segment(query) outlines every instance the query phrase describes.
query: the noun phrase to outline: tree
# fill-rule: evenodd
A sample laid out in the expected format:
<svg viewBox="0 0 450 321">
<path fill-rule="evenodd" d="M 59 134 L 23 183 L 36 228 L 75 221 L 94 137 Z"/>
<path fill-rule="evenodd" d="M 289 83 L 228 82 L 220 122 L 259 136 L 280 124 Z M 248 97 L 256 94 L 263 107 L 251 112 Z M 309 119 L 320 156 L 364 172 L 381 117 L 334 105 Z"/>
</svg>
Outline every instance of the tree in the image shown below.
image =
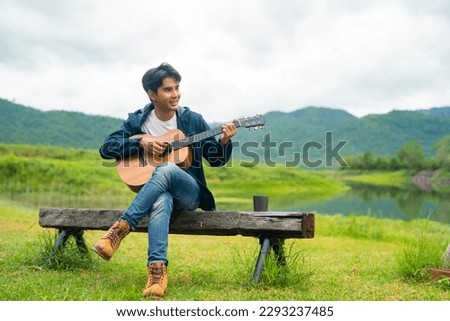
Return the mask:
<svg viewBox="0 0 450 321">
<path fill-rule="evenodd" d="M 440 162 L 442 167 L 445 168 L 450 169 L 450 135 L 447 135 L 440 139 L 434 146 L 434 148 L 437 153 L 437 157 Z"/>
<path fill-rule="evenodd" d="M 404 146 L 399 150 L 397 156 L 400 166 L 410 169 L 417 170 L 423 168 L 425 158 L 422 146 L 419 141 L 414 140 L 406 142 Z"/>
</svg>

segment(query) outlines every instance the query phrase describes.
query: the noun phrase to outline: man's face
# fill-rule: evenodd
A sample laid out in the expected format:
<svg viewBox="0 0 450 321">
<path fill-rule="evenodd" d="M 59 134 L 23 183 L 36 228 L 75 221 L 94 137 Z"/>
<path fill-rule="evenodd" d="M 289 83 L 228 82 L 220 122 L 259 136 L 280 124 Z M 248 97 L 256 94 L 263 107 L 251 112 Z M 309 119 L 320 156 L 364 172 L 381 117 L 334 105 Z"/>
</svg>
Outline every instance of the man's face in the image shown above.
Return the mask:
<svg viewBox="0 0 450 321">
<path fill-rule="evenodd" d="M 165 77 L 160 87 L 158 87 L 156 95 L 154 92 L 150 91 L 149 92 L 150 99 L 152 100 L 156 108 L 165 113 L 173 111 L 177 109 L 181 95 L 179 90 L 179 86 L 178 82 L 174 79 L 169 77 Z"/>
</svg>

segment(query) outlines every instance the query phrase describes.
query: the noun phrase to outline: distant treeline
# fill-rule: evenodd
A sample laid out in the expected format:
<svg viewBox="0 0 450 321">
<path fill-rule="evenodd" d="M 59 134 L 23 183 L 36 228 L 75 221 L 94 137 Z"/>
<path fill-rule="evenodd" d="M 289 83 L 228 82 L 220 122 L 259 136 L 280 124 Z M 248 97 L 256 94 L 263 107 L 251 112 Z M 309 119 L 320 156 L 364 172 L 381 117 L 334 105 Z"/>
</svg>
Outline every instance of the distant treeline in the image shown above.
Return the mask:
<svg viewBox="0 0 450 321">
<path fill-rule="evenodd" d="M 432 146 L 436 153 L 435 156 L 429 157 L 425 157 L 424 149 L 422 145 L 419 141 L 413 140 L 406 142 L 402 148 L 398 150 L 397 154 L 394 156 L 381 156 L 371 152 L 367 152 L 354 156 L 348 156 L 345 159 L 349 167 L 342 167 L 342 169 L 360 170 L 406 170 L 417 171 L 425 169 L 443 169 L 450 170 L 450 134 L 442 138 Z"/>
</svg>

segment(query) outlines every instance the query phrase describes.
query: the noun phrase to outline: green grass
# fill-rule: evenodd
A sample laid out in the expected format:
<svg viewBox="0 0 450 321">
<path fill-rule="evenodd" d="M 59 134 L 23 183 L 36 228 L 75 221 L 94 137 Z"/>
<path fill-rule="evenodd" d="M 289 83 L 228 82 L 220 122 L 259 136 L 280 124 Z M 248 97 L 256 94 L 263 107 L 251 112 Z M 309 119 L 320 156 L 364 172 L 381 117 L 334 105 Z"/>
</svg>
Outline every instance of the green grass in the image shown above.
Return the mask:
<svg viewBox="0 0 450 321">
<path fill-rule="evenodd" d="M 430 278 L 426 272 L 429 267 L 436 267 L 449 241 L 449 225 L 426 220 L 400 221 L 363 216 L 331 216 L 316 214 L 316 233 L 315 238 L 286 240 L 287 267 L 278 268 L 273 257 L 269 260 L 260 283 L 251 282 L 253 270 L 259 250 L 259 242 L 256 238 L 240 237 L 170 235 L 169 258 L 169 291 L 164 300 L 322 300 L 424 300 L 450 300 L 449 280 L 436 281 Z M 71 240 L 61 252 L 53 253 L 52 247 L 57 231 L 40 228 L 38 224 L 38 209 L 44 206 L 125 208 L 134 196 L 119 179 L 114 168 L 102 167 L 96 151 L 77 150 L 38 146 L 0 145 L 0 289 L 0 300 L 28 301 L 33 300 L 144 300 L 140 294 L 147 278 L 146 272 L 147 236 L 143 233 L 131 233 L 123 242 L 119 250 L 110 262 L 105 262 L 89 251 L 87 255 L 80 253 Z M 341 177 L 339 173 L 329 171 L 308 171 L 294 168 L 242 167 L 234 162 L 229 168 L 205 168 L 209 186 L 217 198 L 218 208 L 225 210 L 251 210 L 252 196 L 256 194 L 270 195 L 270 207 L 281 209 L 294 207 L 298 199 L 321 199 L 338 195 L 347 188 L 343 182 L 344 178 L 396 185 L 403 179 L 404 173 L 390 173 Z M 85 236 L 89 248 L 104 234 L 100 231 L 86 231 Z"/>
<path fill-rule="evenodd" d="M 406 278 L 414 280 L 426 280 L 430 277 L 427 272 L 427 268 L 443 267 L 445 263 L 443 257 L 444 252 L 442 250 L 448 242 L 445 240 L 449 238 L 448 234 L 445 230 L 442 230 L 443 235 L 438 239 L 435 238 L 428 232 L 430 229 L 429 225 L 430 221 L 426 220 L 419 223 L 422 225 L 416 234 L 414 238 L 405 238 L 403 241 L 404 246 L 402 252 L 398 255 L 399 268 L 399 272 Z M 435 235 L 440 236 L 437 232 Z"/>
<path fill-rule="evenodd" d="M 288 264 L 286 268 L 279 269 L 272 258 L 269 262 L 260 283 L 251 283 L 252 272 L 259 249 L 259 242 L 256 238 L 171 235 L 169 251 L 169 291 L 165 300 L 361 300 L 450 300 L 450 290 L 449 283 L 433 281 L 424 271 L 435 264 L 444 251 L 449 240 L 450 231 L 447 225 L 426 220 L 417 220 L 408 222 L 357 216 L 353 217 L 316 215 L 316 238 L 301 240 L 287 240 L 285 245 Z M 72 242 L 58 255 L 49 254 L 55 233 L 37 226 L 38 213 L 37 209 L 22 208 L 0 203 L 0 300 L 144 300 L 140 295 L 146 280 L 146 255 L 147 239 L 145 233 L 132 233 L 123 242 L 119 250 L 110 262 L 106 262 L 91 254 L 82 256 Z M 405 253 L 414 252 L 416 241 L 432 256 L 419 254 L 427 258 L 419 265 L 420 277 L 412 276 L 401 270 Z M 89 247 L 104 233 L 88 230 L 85 235 Z"/>
<path fill-rule="evenodd" d="M 386 171 L 371 171 L 367 172 L 355 171 L 347 171 L 333 172 L 333 176 L 341 179 L 344 181 L 354 182 L 372 185 L 379 186 L 399 187 L 403 187 L 406 183 L 410 181 L 410 176 L 407 171 L 401 171 L 390 172 Z"/>
</svg>

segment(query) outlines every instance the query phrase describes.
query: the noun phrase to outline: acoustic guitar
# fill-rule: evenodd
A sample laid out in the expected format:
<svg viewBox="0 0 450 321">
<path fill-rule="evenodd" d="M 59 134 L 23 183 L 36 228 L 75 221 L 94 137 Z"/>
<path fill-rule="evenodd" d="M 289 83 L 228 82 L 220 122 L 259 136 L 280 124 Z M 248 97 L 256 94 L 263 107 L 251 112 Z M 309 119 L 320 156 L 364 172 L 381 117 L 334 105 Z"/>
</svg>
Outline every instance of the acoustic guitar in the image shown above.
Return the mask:
<svg viewBox="0 0 450 321">
<path fill-rule="evenodd" d="M 201 133 L 196 134 L 186 137 L 182 131 L 178 129 L 174 129 L 161 136 L 154 137 L 166 143 L 166 150 L 160 155 L 155 155 L 146 152 L 142 149 L 136 154 L 122 160 L 117 161 L 117 170 L 120 178 L 132 191 L 137 193 L 151 178 L 156 167 L 169 162 L 174 163 L 186 170 L 191 165 L 192 159 L 191 145 L 205 139 L 222 133 L 222 127 L 220 126 Z M 260 128 L 264 126 L 265 122 L 264 116 L 259 115 L 243 118 L 233 121 L 236 128 L 242 127 L 249 128 Z M 140 134 L 129 137 L 136 138 L 147 136 L 151 136 L 146 134 Z"/>
</svg>

